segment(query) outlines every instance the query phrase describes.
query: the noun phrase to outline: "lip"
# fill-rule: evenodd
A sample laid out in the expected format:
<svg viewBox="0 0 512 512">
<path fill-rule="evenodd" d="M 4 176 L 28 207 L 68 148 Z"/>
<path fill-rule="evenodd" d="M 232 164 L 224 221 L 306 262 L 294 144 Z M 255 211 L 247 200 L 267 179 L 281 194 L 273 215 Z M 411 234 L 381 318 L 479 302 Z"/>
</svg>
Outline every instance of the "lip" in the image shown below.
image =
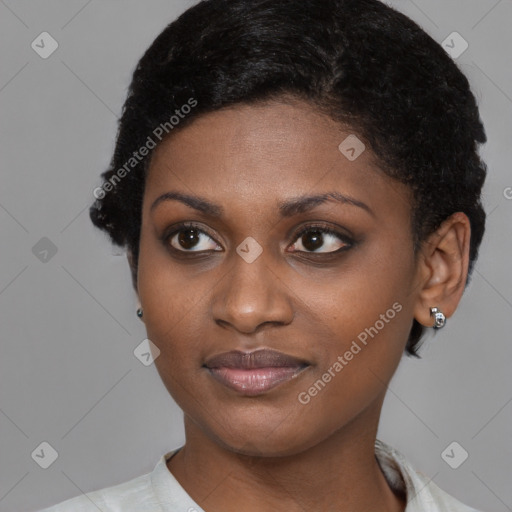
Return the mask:
<svg viewBox="0 0 512 512">
<path fill-rule="evenodd" d="M 255 396 L 266 392 L 287 381 L 294 379 L 309 366 L 308 362 L 283 353 L 267 349 L 262 349 L 251 352 L 233 351 L 220 354 L 208 359 L 204 365 L 212 377 L 229 388 L 248 396 Z"/>
</svg>

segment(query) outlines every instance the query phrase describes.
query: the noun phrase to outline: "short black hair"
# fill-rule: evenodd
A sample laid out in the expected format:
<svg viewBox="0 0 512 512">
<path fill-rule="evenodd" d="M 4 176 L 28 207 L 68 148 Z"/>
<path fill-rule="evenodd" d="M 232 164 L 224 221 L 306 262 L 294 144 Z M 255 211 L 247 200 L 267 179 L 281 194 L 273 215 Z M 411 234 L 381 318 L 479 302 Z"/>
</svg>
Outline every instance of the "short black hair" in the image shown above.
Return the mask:
<svg viewBox="0 0 512 512">
<path fill-rule="evenodd" d="M 485 214 L 481 202 L 481 190 L 488 170 L 478 154 L 478 144 L 486 143 L 486 134 L 468 80 L 442 46 L 405 15 L 378 0 L 204 0 L 189 9 L 162 31 L 143 55 L 135 69 L 118 127 L 116 146 L 108 169 L 102 173 L 103 187 L 89 210 L 93 224 L 107 233 L 113 244 L 127 247 L 132 259 L 132 279 L 136 290 L 136 284 L 143 194 L 152 148 L 144 158 L 134 152 L 164 139 L 162 135 L 181 129 L 202 114 L 229 106 L 282 98 L 288 95 L 308 102 L 347 127 L 371 149 L 385 174 L 411 187 L 414 199 L 411 222 L 415 253 L 424 239 L 453 213 L 460 211 L 468 215 L 471 226 L 470 259 L 467 286 L 485 229 Z M 407 354 L 416 356 L 425 329 L 414 319 L 406 348 Z"/>
</svg>

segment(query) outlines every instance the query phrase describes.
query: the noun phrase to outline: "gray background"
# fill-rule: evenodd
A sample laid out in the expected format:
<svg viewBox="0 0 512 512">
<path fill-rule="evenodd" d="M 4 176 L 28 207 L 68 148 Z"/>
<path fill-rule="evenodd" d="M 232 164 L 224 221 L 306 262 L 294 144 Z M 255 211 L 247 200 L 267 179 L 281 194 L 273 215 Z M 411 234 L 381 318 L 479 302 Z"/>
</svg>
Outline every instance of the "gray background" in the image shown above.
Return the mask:
<svg viewBox="0 0 512 512">
<path fill-rule="evenodd" d="M 0 0 L 0 136 L 1 154 L 0 223 L 2 231 L 0 277 L 1 352 L 0 359 L 0 511 L 33 511 L 92 490 L 116 484 L 152 470 L 160 455 L 184 443 L 182 413 L 165 390 L 153 365 L 145 367 L 132 353 L 145 337 L 144 325 L 135 317 L 136 301 L 125 256 L 112 248 L 103 234 L 91 225 L 87 210 L 113 149 L 116 125 L 134 65 L 159 32 L 194 1 L 74 0 Z M 430 476 L 435 483 L 468 504 L 489 512 L 512 510 L 512 411 L 511 360 L 512 274 L 510 270 L 512 215 L 511 133 L 512 129 L 511 0 L 396 0 L 390 3 L 415 20 L 440 43 L 455 30 L 469 42 L 469 47 L 457 60 L 478 98 L 489 141 L 481 150 L 490 170 L 484 193 L 489 222 L 478 265 L 457 313 L 434 339 L 429 334 L 421 361 L 405 358 L 391 383 L 378 436 L 403 452 L 417 469 Z M 48 59 L 42 59 L 30 46 L 42 31 L 50 32 L 60 46 Z M 449 467 L 440 454 L 454 440 L 470 454 L 458 470 Z M 42 469 L 30 455 L 45 440 L 59 453 L 49 469 Z M 46 236 L 58 250 L 45 256 L 32 248 Z"/>
</svg>

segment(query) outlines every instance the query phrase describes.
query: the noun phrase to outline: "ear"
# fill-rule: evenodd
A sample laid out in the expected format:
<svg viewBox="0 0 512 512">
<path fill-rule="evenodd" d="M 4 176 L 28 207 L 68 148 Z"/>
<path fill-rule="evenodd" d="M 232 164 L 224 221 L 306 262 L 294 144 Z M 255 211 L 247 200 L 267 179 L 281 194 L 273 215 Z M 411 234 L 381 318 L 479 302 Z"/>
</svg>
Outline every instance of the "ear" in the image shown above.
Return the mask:
<svg viewBox="0 0 512 512">
<path fill-rule="evenodd" d="M 463 212 L 457 212 L 444 221 L 441 225 L 422 245 L 418 265 L 418 292 L 417 299 L 414 309 L 414 317 L 422 326 L 433 327 L 434 321 L 430 314 L 430 307 L 438 307 L 447 318 L 453 315 L 459 303 L 465 288 L 469 263 L 469 256 L 471 229 L 468 217 Z"/>
<path fill-rule="evenodd" d="M 127 249 L 127 255 L 128 263 L 130 268 L 132 280 L 132 284 L 138 298 L 137 276 L 137 270 L 132 251 L 128 248 Z"/>
<path fill-rule="evenodd" d="M 138 293 L 137 280 L 137 267 L 135 263 L 132 251 L 128 248 L 127 249 L 127 257 L 131 273 L 132 280 L 132 284 L 138 299 L 140 305 L 140 298 Z M 143 318 L 141 316 L 140 320 L 144 323 L 145 323 Z"/>
</svg>

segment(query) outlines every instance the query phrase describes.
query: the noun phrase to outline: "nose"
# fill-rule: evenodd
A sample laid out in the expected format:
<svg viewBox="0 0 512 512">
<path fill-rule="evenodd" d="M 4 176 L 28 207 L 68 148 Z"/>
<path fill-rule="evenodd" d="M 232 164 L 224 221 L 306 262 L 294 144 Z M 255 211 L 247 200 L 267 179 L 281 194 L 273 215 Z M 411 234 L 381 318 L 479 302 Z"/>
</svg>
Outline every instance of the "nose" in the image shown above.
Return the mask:
<svg viewBox="0 0 512 512">
<path fill-rule="evenodd" d="M 212 305 L 212 311 L 215 322 L 224 327 L 228 326 L 242 333 L 251 334 L 263 328 L 265 324 L 284 325 L 291 323 L 294 315 L 293 303 L 290 292 L 271 257 L 265 257 L 265 250 L 252 264 L 247 262 L 236 253 L 232 259 L 231 266 L 228 274 L 221 280 L 220 284 L 216 287 Z"/>
</svg>

